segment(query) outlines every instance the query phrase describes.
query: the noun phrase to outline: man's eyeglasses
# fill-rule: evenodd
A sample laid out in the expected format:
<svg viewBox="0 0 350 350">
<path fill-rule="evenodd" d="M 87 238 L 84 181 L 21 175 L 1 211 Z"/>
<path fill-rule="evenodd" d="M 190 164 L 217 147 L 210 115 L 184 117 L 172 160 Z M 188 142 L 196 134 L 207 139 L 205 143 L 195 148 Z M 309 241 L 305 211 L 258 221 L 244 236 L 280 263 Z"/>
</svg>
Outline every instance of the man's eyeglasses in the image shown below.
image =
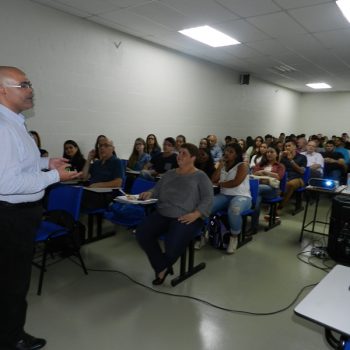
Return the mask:
<svg viewBox="0 0 350 350">
<path fill-rule="evenodd" d="M 32 89 L 33 87 L 32 88 L 32 83 L 28 81 L 24 81 L 26 82 L 21 82 L 16 85 L 14 84 L 6 84 L 3 86 L 8 87 L 15 88 L 30 89 L 28 88 Z"/>
</svg>

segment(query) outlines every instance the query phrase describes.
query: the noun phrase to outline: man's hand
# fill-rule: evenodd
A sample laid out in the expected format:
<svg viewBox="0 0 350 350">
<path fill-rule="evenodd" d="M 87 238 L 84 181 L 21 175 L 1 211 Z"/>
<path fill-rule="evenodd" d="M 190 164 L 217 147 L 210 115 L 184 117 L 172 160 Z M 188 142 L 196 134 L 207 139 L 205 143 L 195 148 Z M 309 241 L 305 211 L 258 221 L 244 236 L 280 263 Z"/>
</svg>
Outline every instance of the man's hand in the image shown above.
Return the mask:
<svg viewBox="0 0 350 350">
<path fill-rule="evenodd" d="M 60 181 L 64 181 L 73 180 L 79 178 L 82 174 L 81 172 L 65 170 L 67 169 L 67 163 L 63 163 L 63 165 L 62 165 L 56 169 L 58 171 L 59 175 Z"/>
<path fill-rule="evenodd" d="M 50 170 L 54 169 L 58 169 L 58 168 L 63 166 L 64 164 L 66 168 L 67 167 L 69 166 L 69 160 L 61 157 L 62 158 L 50 158 L 49 161 L 49 168 Z"/>
<path fill-rule="evenodd" d="M 87 159 L 90 163 L 95 157 L 96 159 L 96 152 L 94 149 L 92 150 L 88 153 L 88 155 Z"/>
</svg>

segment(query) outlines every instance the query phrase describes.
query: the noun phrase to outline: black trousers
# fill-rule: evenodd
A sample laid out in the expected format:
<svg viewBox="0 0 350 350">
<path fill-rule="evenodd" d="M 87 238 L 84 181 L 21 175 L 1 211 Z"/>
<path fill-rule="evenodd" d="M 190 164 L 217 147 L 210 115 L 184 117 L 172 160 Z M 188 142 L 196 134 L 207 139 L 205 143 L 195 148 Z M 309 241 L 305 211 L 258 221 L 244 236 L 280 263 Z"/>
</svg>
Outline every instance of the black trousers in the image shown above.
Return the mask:
<svg viewBox="0 0 350 350">
<path fill-rule="evenodd" d="M 136 228 L 136 237 L 141 247 L 145 252 L 155 272 L 158 273 L 162 271 L 166 268 L 171 267 L 183 253 L 190 242 L 199 232 L 203 225 L 203 219 L 198 219 L 190 224 L 186 224 L 179 222 L 177 218 L 172 218 L 163 216 L 156 211 L 155 211 L 144 219 L 144 221 Z M 158 240 L 160 236 L 164 237 L 165 252 L 163 253 L 160 247 Z"/>
<path fill-rule="evenodd" d="M 30 284 L 32 259 L 33 255 L 35 234 L 41 220 L 42 212 L 41 202 L 38 202 L 27 206 L 23 205 L 5 206 L 0 202 L 0 345 L 11 344 L 18 341 L 22 337 L 26 318 L 27 304 L 26 297 Z"/>
</svg>

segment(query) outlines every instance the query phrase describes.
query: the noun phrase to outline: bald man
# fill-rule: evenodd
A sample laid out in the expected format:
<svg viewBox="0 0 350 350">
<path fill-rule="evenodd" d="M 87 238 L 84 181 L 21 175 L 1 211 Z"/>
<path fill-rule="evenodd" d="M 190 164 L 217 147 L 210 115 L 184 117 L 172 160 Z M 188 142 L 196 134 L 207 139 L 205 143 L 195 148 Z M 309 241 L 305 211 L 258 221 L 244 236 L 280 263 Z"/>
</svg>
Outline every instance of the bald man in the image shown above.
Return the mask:
<svg viewBox="0 0 350 350">
<path fill-rule="evenodd" d="M 59 181 L 70 180 L 79 176 L 78 172 L 69 172 L 65 170 L 67 166 L 67 160 L 60 158 L 41 158 L 38 148 L 26 129 L 25 117 L 20 113 L 33 107 L 33 89 L 31 83 L 23 71 L 15 67 L 0 66 L 0 148 L 2 152 L 0 166 L 0 307 L 0 350 L 33 350 L 45 347 L 46 341 L 27 334 L 24 329 L 27 305 L 26 298 L 30 283 L 31 267 L 35 235 L 41 220 L 42 211 L 41 202 L 46 187 Z M 51 170 L 42 173 L 43 168 Z"/>
</svg>

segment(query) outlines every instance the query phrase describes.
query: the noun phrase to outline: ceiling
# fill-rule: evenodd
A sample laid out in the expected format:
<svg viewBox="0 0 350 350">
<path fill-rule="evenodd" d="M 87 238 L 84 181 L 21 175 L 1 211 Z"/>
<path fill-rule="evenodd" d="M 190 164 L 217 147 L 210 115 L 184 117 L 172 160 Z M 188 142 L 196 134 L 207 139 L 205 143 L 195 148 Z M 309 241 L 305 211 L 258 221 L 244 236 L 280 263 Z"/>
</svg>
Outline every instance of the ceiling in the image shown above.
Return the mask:
<svg viewBox="0 0 350 350">
<path fill-rule="evenodd" d="M 343 16 L 333 0 L 155 0 L 151 1 L 141 0 L 31 0 L 115 29 L 178 51 L 231 68 L 238 72 L 248 73 L 257 78 L 300 92 L 311 92 L 316 91 L 304 86 L 310 82 L 327 82 L 334 88 L 328 91 L 350 91 L 350 24 Z M 236 38 L 242 44 L 228 47 L 214 48 L 196 42 L 178 33 L 178 30 L 206 24 Z"/>
</svg>

